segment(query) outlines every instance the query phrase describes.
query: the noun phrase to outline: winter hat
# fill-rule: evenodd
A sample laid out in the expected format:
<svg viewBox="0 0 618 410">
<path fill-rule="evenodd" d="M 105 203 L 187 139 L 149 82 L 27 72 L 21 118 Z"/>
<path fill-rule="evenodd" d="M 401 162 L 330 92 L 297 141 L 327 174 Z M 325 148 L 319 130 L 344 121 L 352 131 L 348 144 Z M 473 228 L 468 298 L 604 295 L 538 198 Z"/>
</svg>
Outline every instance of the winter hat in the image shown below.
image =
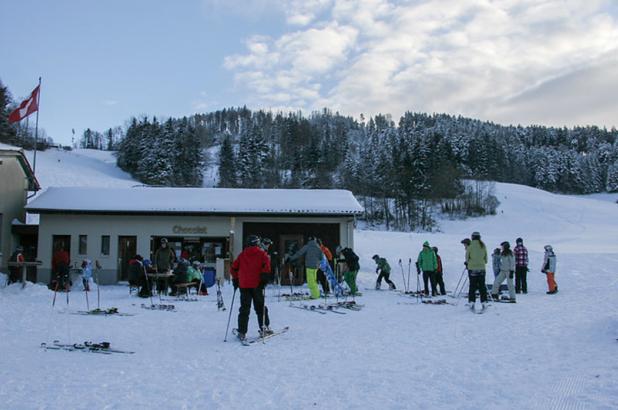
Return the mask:
<svg viewBox="0 0 618 410">
<path fill-rule="evenodd" d="M 519 244 L 523 244 L 523 239 L 520 237 L 519 236 L 516 240 L 516 243 Z"/>
<path fill-rule="evenodd" d="M 465 238 L 460 242 L 465 245 L 469 245 L 471 242 L 471 240 L 469 238 Z"/>
<path fill-rule="evenodd" d="M 507 249 L 511 248 L 510 247 L 510 243 L 507 241 L 505 241 L 501 243 L 501 246 Z"/>
<path fill-rule="evenodd" d="M 376 255 L 373 255 L 372 259 L 375 260 L 379 259 L 379 255 L 378 254 L 374 254 Z"/>
<path fill-rule="evenodd" d="M 476 231 L 471 234 L 471 238 L 474 240 L 475 239 L 480 240 L 481 236 L 479 232 Z"/>
<path fill-rule="evenodd" d="M 423 247 L 430 247 L 430 245 L 428 241 L 426 241 L 423 243 Z"/>
<path fill-rule="evenodd" d="M 161 238 L 160 243 L 163 244 L 167 244 L 168 242 L 169 241 L 165 238 Z"/>
</svg>

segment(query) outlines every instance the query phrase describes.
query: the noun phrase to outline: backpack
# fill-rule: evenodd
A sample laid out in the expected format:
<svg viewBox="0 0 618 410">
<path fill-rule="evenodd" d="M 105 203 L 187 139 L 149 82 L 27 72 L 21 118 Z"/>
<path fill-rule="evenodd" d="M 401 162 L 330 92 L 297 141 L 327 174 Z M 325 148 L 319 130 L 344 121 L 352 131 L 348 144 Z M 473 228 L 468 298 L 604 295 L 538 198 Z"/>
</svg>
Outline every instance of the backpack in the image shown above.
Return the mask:
<svg viewBox="0 0 618 410">
<path fill-rule="evenodd" d="M 349 248 L 347 248 L 342 251 L 345 257 L 346 261 L 346 263 L 351 271 L 357 271 L 361 268 L 358 262 L 360 258 Z"/>
</svg>

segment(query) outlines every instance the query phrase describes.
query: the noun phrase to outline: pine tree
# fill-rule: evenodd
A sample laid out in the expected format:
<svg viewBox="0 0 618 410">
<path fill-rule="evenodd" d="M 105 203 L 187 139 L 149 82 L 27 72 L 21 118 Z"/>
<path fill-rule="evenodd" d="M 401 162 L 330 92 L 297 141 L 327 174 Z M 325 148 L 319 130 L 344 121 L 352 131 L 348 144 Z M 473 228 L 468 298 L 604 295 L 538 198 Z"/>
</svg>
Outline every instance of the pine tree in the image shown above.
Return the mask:
<svg viewBox="0 0 618 410">
<path fill-rule="evenodd" d="M 236 159 L 230 136 L 226 135 L 221 144 L 219 156 L 219 176 L 218 187 L 231 188 L 237 187 L 237 182 Z"/>
</svg>

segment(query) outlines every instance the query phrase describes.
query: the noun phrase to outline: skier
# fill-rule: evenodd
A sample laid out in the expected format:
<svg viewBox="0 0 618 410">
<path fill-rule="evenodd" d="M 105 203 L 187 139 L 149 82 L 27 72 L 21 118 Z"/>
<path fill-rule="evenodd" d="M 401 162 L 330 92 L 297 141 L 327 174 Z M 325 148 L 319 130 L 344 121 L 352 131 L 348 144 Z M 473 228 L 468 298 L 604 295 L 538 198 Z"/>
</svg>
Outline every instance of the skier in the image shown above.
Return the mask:
<svg viewBox="0 0 618 410">
<path fill-rule="evenodd" d="M 436 296 L 437 294 L 435 278 L 435 272 L 437 268 L 437 258 L 428 241 L 424 241 L 422 249 L 418 256 L 416 264 L 417 274 L 423 273 L 424 293 L 427 297 L 429 295 L 428 280 L 431 284 L 431 296 Z"/>
<path fill-rule="evenodd" d="M 551 245 L 547 245 L 544 247 L 545 251 L 543 265 L 541 271 L 546 274 L 549 291 L 545 294 L 555 294 L 558 292 L 558 288 L 557 284 L 555 280 L 556 264 L 556 256 Z"/>
<path fill-rule="evenodd" d="M 198 286 L 202 279 L 202 272 L 201 274 L 202 267 L 200 261 L 194 260 L 187 270 L 187 282 L 193 282 Z M 207 287 L 202 283 L 201 289 L 197 289 L 197 293 L 202 296 L 208 295 Z"/>
<path fill-rule="evenodd" d="M 85 291 L 90 291 L 90 280 L 92 277 L 93 272 L 92 271 L 92 262 L 88 259 L 84 259 L 82 262 L 81 266 L 82 276 L 82 283 Z"/>
<path fill-rule="evenodd" d="M 18 282 L 20 281 L 22 266 L 11 266 L 9 269 L 9 276 L 8 280 L 7 285 Z M 23 253 L 23 248 L 21 245 L 16 247 L 16 249 L 10 257 L 9 261 L 12 262 L 21 263 L 26 262 Z"/>
<path fill-rule="evenodd" d="M 64 248 L 62 244 L 60 244 L 57 249 L 52 258 L 52 268 L 53 272 L 52 279 L 55 274 L 55 279 L 50 284 L 50 288 L 55 289 L 53 288 L 63 289 L 69 292 L 71 284 L 69 277 L 69 271 L 70 259 L 69 254 Z"/>
<path fill-rule="evenodd" d="M 264 289 L 268 281 L 268 275 L 271 270 L 270 261 L 267 254 L 260 247 L 260 238 L 254 235 L 250 235 L 247 239 L 247 246 L 238 256 L 231 266 L 231 271 L 234 289 L 240 288 L 240 305 L 238 319 L 238 337 L 241 341 L 245 340 L 248 327 L 249 315 L 252 302 L 257 317 L 261 335 L 271 334 L 268 310 L 264 303 Z"/>
<path fill-rule="evenodd" d="M 344 273 L 344 280 L 350 289 L 351 295 L 356 295 L 358 291 L 356 283 L 356 279 L 358 272 L 360 268 L 359 261 L 359 257 L 355 254 L 353 250 L 347 247 L 345 248 L 338 246 L 336 249 L 336 253 L 339 259 L 339 263 L 344 262 L 346 266 Z"/>
<path fill-rule="evenodd" d="M 317 274 L 317 279 L 321 286 L 324 294 L 328 294 L 330 291 L 330 289 L 326 275 L 327 274 L 320 269 L 318 269 Z M 332 264 L 333 256 L 329 249 L 323 244 L 320 238 L 315 239 L 327 260 L 328 264 L 330 265 Z"/>
<path fill-rule="evenodd" d="M 161 238 L 160 242 L 160 246 L 155 253 L 153 258 L 154 268 L 157 273 L 169 273 L 176 258 L 175 252 L 169 247 L 167 238 Z M 157 284 L 157 290 L 161 293 L 165 287 L 165 292 L 167 292 L 167 287 L 168 283 L 167 280 L 159 280 Z"/>
<path fill-rule="evenodd" d="M 499 248 L 495 248 L 492 254 L 492 269 L 493 267 L 494 278 L 495 278 L 499 275 L 500 271 L 500 267 L 501 249 Z"/>
<path fill-rule="evenodd" d="M 376 290 L 380 290 L 383 277 L 389 287 L 390 290 L 395 290 L 396 288 L 395 284 L 389 279 L 391 270 L 390 266 L 385 258 L 381 258 L 380 256 L 376 254 L 371 258 L 377 263 L 376 274 L 380 273 L 376 282 Z"/>
<path fill-rule="evenodd" d="M 515 270 L 515 287 L 516 293 L 520 293 L 520 291 L 527 295 L 527 272 L 529 271 L 528 264 L 528 252 L 526 248 L 523 244 L 523 240 L 521 237 L 516 239 L 516 246 L 513 251 L 514 251 L 516 265 Z"/>
<path fill-rule="evenodd" d="M 128 263 L 128 280 L 131 287 L 138 287 L 138 296 L 144 298 L 150 297 L 150 290 L 147 284 L 144 267 L 143 258 L 141 255 L 137 254 Z"/>
<path fill-rule="evenodd" d="M 317 283 L 317 271 L 320 265 L 321 260 L 323 256 L 323 253 L 314 237 L 309 235 L 308 242 L 301 249 L 286 259 L 286 263 L 299 259 L 301 256 L 305 256 L 305 266 L 307 281 L 311 299 L 320 299 L 320 294 Z"/>
<path fill-rule="evenodd" d="M 492 297 L 494 300 L 498 300 L 501 292 L 499 291 L 501 283 L 506 279 L 509 293 L 509 303 L 516 303 L 516 297 L 513 282 L 515 267 L 515 258 L 512 251 L 511 251 L 509 242 L 507 241 L 501 243 L 502 250 L 500 254 L 499 267 L 499 275 L 495 278 L 492 289 Z"/>
<path fill-rule="evenodd" d="M 466 248 L 466 265 L 468 270 L 469 284 L 468 300 L 470 305 L 470 309 L 474 310 L 476 299 L 476 291 L 479 291 L 483 311 L 486 307 L 487 297 L 487 289 L 485 283 L 485 278 L 487 259 L 487 252 L 486 245 L 482 242 L 480 232 L 472 232 L 470 244 Z"/>
<path fill-rule="evenodd" d="M 442 295 L 446 295 L 445 287 L 443 279 L 443 267 L 441 258 L 438 254 L 438 248 L 436 247 L 431 247 L 434 252 L 436 256 L 437 262 L 437 268 L 435 272 L 435 277 L 436 287 L 440 289 L 440 294 Z"/>
</svg>

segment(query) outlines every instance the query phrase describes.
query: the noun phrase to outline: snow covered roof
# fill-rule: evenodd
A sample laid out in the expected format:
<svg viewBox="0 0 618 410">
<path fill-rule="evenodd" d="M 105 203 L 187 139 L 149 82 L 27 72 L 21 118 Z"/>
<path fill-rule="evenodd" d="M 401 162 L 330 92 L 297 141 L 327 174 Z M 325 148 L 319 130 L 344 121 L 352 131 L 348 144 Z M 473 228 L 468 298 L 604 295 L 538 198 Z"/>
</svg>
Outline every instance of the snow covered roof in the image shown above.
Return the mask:
<svg viewBox="0 0 618 410">
<path fill-rule="evenodd" d="M 27 211 L 33 213 L 159 214 L 283 214 L 306 215 L 352 215 L 359 214 L 364 210 L 350 191 L 344 190 L 267 189 L 189 188 L 157 188 L 151 187 L 117 188 L 65 187 L 50 187 L 26 206 Z"/>
</svg>

